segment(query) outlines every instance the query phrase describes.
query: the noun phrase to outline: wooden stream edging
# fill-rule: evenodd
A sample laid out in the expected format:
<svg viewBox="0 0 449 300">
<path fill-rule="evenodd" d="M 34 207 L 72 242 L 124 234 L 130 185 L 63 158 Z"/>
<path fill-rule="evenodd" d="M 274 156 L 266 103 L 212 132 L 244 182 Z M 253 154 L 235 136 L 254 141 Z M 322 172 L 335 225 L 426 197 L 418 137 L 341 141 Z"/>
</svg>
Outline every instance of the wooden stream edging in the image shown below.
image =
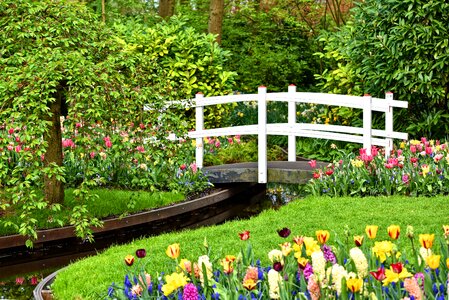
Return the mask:
<svg viewBox="0 0 449 300">
<path fill-rule="evenodd" d="M 75 236 L 73 226 L 38 231 L 38 238 L 34 243 L 34 249 L 25 248 L 26 238 L 20 235 L 13 235 L 0 237 L 0 278 L 11 276 L 22 272 L 31 272 L 63 266 L 79 258 L 95 254 L 100 250 L 115 244 L 125 243 L 138 238 L 186 228 L 192 228 L 220 223 L 235 217 L 240 217 L 248 214 L 247 209 L 258 202 L 265 193 L 265 185 L 255 184 L 234 184 L 230 186 L 223 186 L 209 195 L 180 203 L 120 218 L 115 218 L 104 220 L 104 226 L 100 228 L 93 228 L 95 242 L 91 243 L 80 239 Z"/>
</svg>

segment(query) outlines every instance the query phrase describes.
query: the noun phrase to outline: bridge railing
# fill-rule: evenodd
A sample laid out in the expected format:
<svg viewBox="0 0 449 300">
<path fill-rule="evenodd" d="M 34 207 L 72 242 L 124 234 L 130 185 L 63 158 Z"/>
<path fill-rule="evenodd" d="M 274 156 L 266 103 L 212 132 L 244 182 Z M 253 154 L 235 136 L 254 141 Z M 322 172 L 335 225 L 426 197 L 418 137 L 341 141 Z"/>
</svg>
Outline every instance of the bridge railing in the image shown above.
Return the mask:
<svg viewBox="0 0 449 300">
<path fill-rule="evenodd" d="M 266 87 L 259 87 L 257 94 L 252 94 L 206 97 L 201 94 L 197 94 L 195 99 L 196 115 L 196 130 L 189 133 L 189 138 L 196 138 L 196 163 L 199 168 L 203 168 L 203 137 L 238 135 L 258 135 L 258 183 L 267 183 L 267 135 L 288 135 L 288 161 L 296 161 L 296 137 L 308 137 L 344 141 L 362 144 L 370 156 L 372 145 L 385 147 L 385 152 L 388 156 L 393 146 L 393 139 L 399 139 L 404 140 L 408 139 L 408 134 L 393 131 L 393 107 L 408 108 L 408 102 L 393 100 L 393 93 L 387 92 L 384 99 L 376 98 L 366 95 L 362 97 L 320 93 L 296 92 L 296 86 L 290 85 L 287 93 L 267 93 Z M 309 103 L 333 106 L 344 106 L 363 110 L 363 127 L 358 127 L 335 125 L 296 123 L 296 108 L 298 103 Z M 204 106 L 240 102 L 256 101 L 258 108 L 258 124 L 210 129 L 204 129 Z M 267 101 L 275 101 L 288 102 L 288 123 L 267 124 Z M 372 129 L 372 111 L 385 112 L 385 130 Z"/>
</svg>

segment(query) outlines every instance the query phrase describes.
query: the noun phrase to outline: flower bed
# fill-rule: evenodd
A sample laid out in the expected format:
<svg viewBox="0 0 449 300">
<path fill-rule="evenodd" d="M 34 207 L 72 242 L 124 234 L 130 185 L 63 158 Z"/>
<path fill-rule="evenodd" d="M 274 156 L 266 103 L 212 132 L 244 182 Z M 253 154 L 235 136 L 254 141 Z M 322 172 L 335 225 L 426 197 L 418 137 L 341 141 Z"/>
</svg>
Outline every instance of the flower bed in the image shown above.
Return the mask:
<svg viewBox="0 0 449 300">
<path fill-rule="evenodd" d="M 412 140 L 408 142 L 402 142 L 397 149 L 391 151 L 390 156 L 386 158 L 384 150 L 373 146 L 371 150 L 371 154 L 367 154 L 366 149 L 360 149 L 359 155 L 351 154 L 329 165 L 323 169 L 317 169 L 314 174 L 314 179 L 308 184 L 308 191 L 315 195 L 344 196 L 389 195 L 398 194 L 414 196 L 433 196 L 439 194 L 449 195 L 449 174 L 447 170 L 449 162 L 449 150 L 448 143 L 441 143 L 437 140 L 428 141 L 425 137 L 420 140 Z M 314 161 L 311 161 L 311 167 L 314 168 Z"/>
<path fill-rule="evenodd" d="M 203 244 L 205 253 L 194 260 L 181 259 L 181 246 L 177 243 L 167 246 L 166 255 L 174 260 L 170 270 L 146 270 L 147 253 L 145 249 L 138 249 L 134 255 L 129 254 L 124 259 L 125 275 L 123 284 L 112 284 L 107 291 L 107 296 L 114 299 L 284 299 L 359 299 L 363 298 L 376 299 L 445 299 L 448 295 L 449 284 L 448 279 L 449 259 L 448 255 L 449 239 L 449 225 L 443 225 L 443 234 L 438 234 L 435 241 L 435 234 L 420 234 L 416 236 L 412 226 L 407 227 L 405 237 L 401 236 L 401 228 L 397 225 L 392 225 L 387 228 L 389 240 L 377 240 L 378 225 L 367 225 L 365 231 L 365 235 L 353 236 L 353 243 L 336 240 L 335 245 L 328 244 L 330 233 L 326 230 L 316 230 L 316 238 L 304 236 L 297 236 L 290 240 L 291 231 L 287 228 L 278 230 L 279 240 L 276 247 L 267 254 L 272 265 L 264 266 L 253 255 L 249 231 L 240 232 L 240 238 L 245 244 L 240 253 L 214 258 L 205 239 Z M 410 251 L 404 245 L 407 241 L 411 243 Z"/>
</svg>

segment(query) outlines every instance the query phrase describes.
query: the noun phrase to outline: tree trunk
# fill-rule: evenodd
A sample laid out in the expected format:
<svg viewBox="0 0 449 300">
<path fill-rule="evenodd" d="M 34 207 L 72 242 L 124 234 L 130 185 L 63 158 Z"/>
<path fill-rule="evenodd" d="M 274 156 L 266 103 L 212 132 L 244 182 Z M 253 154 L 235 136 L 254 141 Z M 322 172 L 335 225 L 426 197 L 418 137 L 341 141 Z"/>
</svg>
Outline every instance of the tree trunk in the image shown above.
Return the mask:
<svg viewBox="0 0 449 300">
<path fill-rule="evenodd" d="M 160 16 L 165 19 L 169 18 L 174 15 L 175 0 L 160 0 L 159 3 L 159 11 L 158 9 L 159 16 Z"/>
<path fill-rule="evenodd" d="M 52 114 L 53 115 L 46 120 L 51 121 L 51 125 L 48 132 L 45 136 L 45 140 L 49 144 L 45 155 L 44 164 L 47 166 L 52 163 L 56 163 L 58 166 L 62 166 L 63 160 L 62 153 L 62 137 L 60 119 L 62 110 L 63 92 L 63 88 L 59 87 L 55 95 L 56 101 L 48 105 Z M 63 183 L 55 178 L 55 176 L 49 177 L 44 175 L 44 190 L 45 198 L 49 204 L 62 203 L 64 199 L 64 190 Z"/>
<path fill-rule="evenodd" d="M 208 27 L 208 32 L 213 34 L 217 34 L 216 40 L 221 45 L 222 29 L 224 10 L 224 0 L 210 0 L 209 22 Z"/>
</svg>

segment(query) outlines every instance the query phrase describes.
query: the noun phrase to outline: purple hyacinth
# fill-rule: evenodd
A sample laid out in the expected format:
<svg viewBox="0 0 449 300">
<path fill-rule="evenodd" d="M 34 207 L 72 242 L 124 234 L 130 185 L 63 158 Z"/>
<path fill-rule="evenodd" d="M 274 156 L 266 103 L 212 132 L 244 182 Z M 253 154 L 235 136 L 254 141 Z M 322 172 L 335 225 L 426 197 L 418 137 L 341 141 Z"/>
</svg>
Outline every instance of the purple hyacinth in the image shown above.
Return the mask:
<svg viewBox="0 0 449 300">
<path fill-rule="evenodd" d="M 326 244 L 322 246 L 322 250 L 324 255 L 325 260 L 332 263 L 333 264 L 335 264 L 337 261 L 336 257 L 332 250 L 330 246 L 327 246 Z"/>
<path fill-rule="evenodd" d="M 307 263 L 307 264 L 304 269 L 303 272 L 306 279 L 307 281 L 312 274 L 313 276 L 313 269 L 311 264 Z"/>
<path fill-rule="evenodd" d="M 198 298 L 198 291 L 195 285 L 191 283 L 189 283 L 184 286 L 184 288 L 182 298 L 184 300 L 197 300 Z"/>
</svg>

